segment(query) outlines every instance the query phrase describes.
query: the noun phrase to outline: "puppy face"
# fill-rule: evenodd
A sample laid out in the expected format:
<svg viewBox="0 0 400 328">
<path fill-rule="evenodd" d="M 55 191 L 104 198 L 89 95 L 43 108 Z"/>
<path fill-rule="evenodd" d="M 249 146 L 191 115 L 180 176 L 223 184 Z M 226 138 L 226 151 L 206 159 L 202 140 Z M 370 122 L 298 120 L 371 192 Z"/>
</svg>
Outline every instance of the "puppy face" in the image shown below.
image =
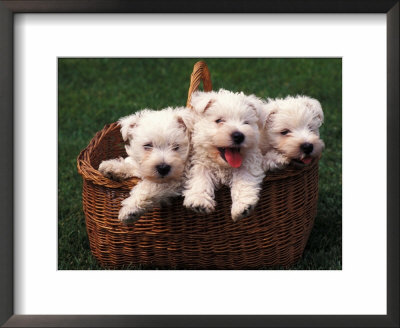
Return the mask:
<svg viewBox="0 0 400 328">
<path fill-rule="evenodd" d="M 323 121 L 323 112 L 320 104 L 317 100 L 303 96 L 289 97 L 284 99 L 270 100 L 266 106 L 268 114 L 265 126 L 270 146 L 292 160 L 300 162 L 304 164 L 309 164 L 313 158 L 319 156 L 324 147 L 324 143 L 319 136 L 319 128 Z"/>
<path fill-rule="evenodd" d="M 159 111 L 155 111 L 145 110 L 127 117 L 120 119 L 121 133 L 125 141 L 129 142 L 126 146 L 127 153 L 137 164 L 140 177 L 159 183 L 168 182 L 172 180 L 180 179 L 183 173 L 189 150 L 189 137 L 187 129 L 183 119 L 185 111 L 189 111 L 189 109 L 173 109 L 169 108 Z"/>
<path fill-rule="evenodd" d="M 193 143 L 195 147 L 201 147 L 213 161 L 224 167 L 231 167 L 235 168 L 240 167 L 247 152 L 258 145 L 259 133 L 257 126 L 257 117 L 255 107 L 251 99 L 242 93 L 235 93 L 222 89 L 217 92 L 196 92 L 192 95 L 192 99 L 191 103 L 195 112 L 197 113 L 197 117 L 193 127 Z"/>
</svg>

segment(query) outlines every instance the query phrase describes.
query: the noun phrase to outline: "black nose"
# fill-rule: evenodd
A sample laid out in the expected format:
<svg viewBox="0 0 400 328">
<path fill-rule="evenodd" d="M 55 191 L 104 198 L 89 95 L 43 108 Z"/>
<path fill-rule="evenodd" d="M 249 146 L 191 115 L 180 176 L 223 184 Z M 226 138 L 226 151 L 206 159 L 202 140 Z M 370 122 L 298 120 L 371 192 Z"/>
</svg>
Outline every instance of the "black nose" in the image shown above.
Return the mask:
<svg viewBox="0 0 400 328">
<path fill-rule="evenodd" d="M 306 154 L 310 154 L 313 150 L 313 144 L 309 143 L 305 142 L 307 143 L 300 144 L 302 145 L 300 147 L 302 151 Z"/>
<path fill-rule="evenodd" d="M 165 176 L 170 172 L 171 166 L 164 163 L 161 164 L 156 166 L 157 171 L 161 176 Z"/>
<path fill-rule="evenodd" d="M 243 142 L 245 138 L 244 134 L 238 131 L 234 132 L 233 132 L 231 136 L 235 144 L 239 144 Z"/>
</svg>

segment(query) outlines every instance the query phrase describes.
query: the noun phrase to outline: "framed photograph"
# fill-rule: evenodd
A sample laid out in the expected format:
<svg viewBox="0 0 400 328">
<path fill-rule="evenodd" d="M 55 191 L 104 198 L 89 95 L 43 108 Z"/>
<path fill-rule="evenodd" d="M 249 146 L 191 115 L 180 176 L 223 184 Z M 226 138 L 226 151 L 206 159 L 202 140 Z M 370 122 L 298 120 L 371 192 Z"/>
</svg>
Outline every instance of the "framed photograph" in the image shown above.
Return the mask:
<svg viewBox="0 0 400 328">
<path fill-rule="evenodd" d="M 206 58 L 202 60 L 194 58 L 58 58 L 58 206 L 59 219 L 58 234 L 58 270 L 119 269 L 136 269 L 249 270 L 253 269 L 342 270 L 342 214 L 342 145 L 342 58 Z M 174 111 L 186 120 L 185 127 L 192 132 L 191 141 L 201 137 L 208 141 L 214 137 L 215 118 L 211 120 L 209 135 L 204 134 L 204 121 L 197 121 L 194 108 L 182 108 L 200 81 L 192 78 L 200 75 L 206 87 L 212 86 L 214 93 L 199 93 L 198 97 L 216 99 L 247 99 L 252 105 L 247 113 L 249 120 L 242 123 L 228 120 L 229 116 L 219 126 L 224 129 L 219 133 L 243 133 L 243 141 L 250 140 L 252 133 L 260 134 L 260 140 L 267 140 L 266 127 L 260 133 L 258 124 L 250 125 L 250 118 L 258 116 L 266 121 L 265 99 L 292 97 L 269 105 L 300 104 L 300 113 L 319 111 L 318 115 L 310 115 L 302 126 L 307 128 L 292 138 L 298 149 L 308 140 L 312 148 L 307 157 L 297 157 L 309 163 L 295 162 L 288 166 L 288 171 L 271 171 L 265 176 L 253 215 L 238 220 L 234 215 L 240 215 L 244 208 L 234 212 L 229 188 L 214 188 L 215 211 L 207 215 L 184 209 L 183 197 L 174 197 L 169 205 L 154 209 L 149 206 L 141 218 L 131 224 L 118 224 L 121 202 L 126 203 L 126 193 L 134 187 L 136 192 L 141 186 L 134 180 L 131 187 L 128 179 L 116 183 L 100 173 L 104 165 L 117 164 L 117 152 L 127 159 L 116 121 L 122 117 L 135 121 L 135 140 L 156 138 L 156 132 L 141 131 L 141 127 L 148 129 L 145 119 L 154 116 L 154 120 L 172 111 L 165 107 L 177 107 Z M 132 140 L 129 146 L 135 148 L 137 154 L 147 155 L 152 152 L 154 158 L 145 165 L 141 158 L 128 157 L 141 163 L 142 170 L 164 162 L 174 170 L 173 160 L 178 150 L 183 162 L 189 152 L 185 148 L 186 133 L 171 141 L 164 134 L 157 137 L 165 142 L 165 152 L 162 157 L 157 157 L 158 150 L 141 153 L 142 146 Z M 236 157 L 220 162 L 221 169 L 229 170 L 234 160 L 245 161 L 245 154 L 240 149 Z M 206 148 L 200 142 L 193 156 L 204 151 L 213 156 L 216 146 L 212 143 Z M 146 177 L 158 185 L 160 172 L 152 170 L 149 176 L 143 171 Z M 152 127 L 161 124 L 157 130 L 164 132 L 166 121 L 151 122 Z M 276 136 L 276 143 L 289 138 L 279 132 Z M 82 177 L 85 185 L 83 197 L 75 191 L 82 189 Z M 171 152 L 170 143 L 183 146 Z M 276 114 L 276 121 L 269 117 L 268 128 L 280 118 Z M 321 128 L 314 132 L 307 127 L 312 124 Z M 143 108 L 161 111 L 140 112 Z M 175 129 L 172 120 L 168 135 Z M 316 159 L 323 154 L 317 169 Z M 76 164 L 81 177 L 74 172 Z M 331 146 L 323 150 L 323 142 Z M 260 169 L 260 182 L 264 173 Z M 245 144 L 246 150 L 254 147 Z M 84 211 L 80 208 L 83 199 Z M 78 156 L 78 164 L 73 161 Z"/>
<path fill-rule="evenodd" d="M 63 1 L 0 1 L 1 134 L 0 142 L 5 155 L 0 157 L 1 179 L 0 262 L 0 323 L 5 326 L 71 326 L 75 327 L 128 326 L 159 326 L 196 327 L 200 326 L 293 327 L 356 326 L 395 327 L 399 325 L 398 251 L 399 247 L 398 225 L 399 117 L 398 86 L 399 2 L 355 1 L 339 4 L 335 1 L 301 3 L 297 1 L 267 2 L 194 3 L 151 1 L 147 3 L 102 1 L 86 3 Z M 92 230 L 106 230 L 101 211 L 95 225 L 86 229 L 84 211 L 93 218 L 97 205 L 86 195 L 82 212 L 82 180 L 76 167 L 78 154 L 89 144 L 101 144 L 91 139 L 105 126 L 141 108 L 160 108 L 185 106 L 192 66 L 199 61 L 207 62 L 214 90 L 221 88 L 269 99 L 299 94 L 319 99 L 326 119 L 319 131 L 326 147 L 319 164 L 320 178 L 318 213 L 310 238 L 305 231 L 300 256 L 291 267 L 258 267 L 255 262 L 269 263 L 258 250 L 264 245 L 245 242 L 247 262 L 239 264 L 234 249 L 226 251 L 219 242 L 214 258 L 205 249 L 200 264 L 183 265 L 175 259 L 195 245 L 191 236 L 166 247 L 161 235 L 143 241 L 147 246 L 137 250 L 143 265 L 135 263 L 112 270 L 113 258 Z M 247 222 L 246 218 L 235 224 L 261 232 L 261 222 Z M 131 229 L 113 225 L 106 239 Z M 108 240 L 121 262 L 120 242 Z M 235 165 L 241 159 L 228 152 L 227 164 Z M 217 238 L 200 230 L 196 234 L 208 245 L 207 238 Z M 222 230 L 234 231 L 235 223 L 227 220 Z M 306 223 L 299 223 L 292 231 L 304 230 Z M 156 230 L 165 231 L 164 222 L 158 221 Z M 138 227 L 145 230 L 150 221 L 145 220 Z M 107 192 L 112 200 L 119 198 L 112 192 Z M 261 202 L 264 213 L 270 210 Z M 171 253 L 157 253 L 164 248 Z"/>
</svg>

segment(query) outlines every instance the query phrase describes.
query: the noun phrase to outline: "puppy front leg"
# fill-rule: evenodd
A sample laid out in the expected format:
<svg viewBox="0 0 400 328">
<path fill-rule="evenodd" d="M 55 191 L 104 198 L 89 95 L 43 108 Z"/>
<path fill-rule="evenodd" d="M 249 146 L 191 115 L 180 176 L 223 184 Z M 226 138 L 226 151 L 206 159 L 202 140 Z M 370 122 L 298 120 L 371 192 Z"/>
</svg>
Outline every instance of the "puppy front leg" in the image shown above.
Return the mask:
<svg viewBox="0 0 400 328">
<path fill-rule="evenodd" d="M 272 171 L 284 168 L 286 166 L 290 163 L 290 159 L 284 155 L 280 153 L 279 153 L 275 150 L 270 150 L 264 155 L 262 165 L 264 171 Z"/>
<path fill-rule="evenodd" d="M 256 172 L 256 174 L 250 173 L 247 169 L 243 168 L 233 173 L 231 188 L 232 207 L 231 210 L 232 219 L 236 222 L 242 218 L 247 217 L 253 210 L 257 203 L 259 199 L 259 193 L 261 188 L 261 184 L 264 177 L 265 176 L 263 172 Z"/>
<path fill-rule="evenodd" d="M 159 205 L 161 201 L 165 200 L 169 197 L 176 196 L 179 194 L 177 189 L 171 188 L 171 186 L 167 184 L 159 184 L 151 182 L 146 180 L 141 180 L 131 191 L 129 197 L 122 201 L 122 206 L 119 212 L 119 220 L 125 223 L 131 223 L 139 219 L 142 214 L 154 207 Z"/>
<path fill-rule="evenodd" d="M 108 160 L 103 161 L 100 165 L 98 169 L 100 173 L 106 177 L 119 181 L 125 179 L 135 176 L 135 167 L 130 157 L 125 158 L 119 157 L 119 158 Z"/>
<path fill-rule="evenodd" d="M 201 165 L 196 164 L 190 169 L 189 177 L 185 184 L 185 189 L 183 193 L 184 197 L 183 205 L 188 208 L 200 213 L 207 214 L 213 212 L 215 208 L 214 191 L 215 185 L 214 187 L 213 177 L 210 171 Z"/>
</svg>

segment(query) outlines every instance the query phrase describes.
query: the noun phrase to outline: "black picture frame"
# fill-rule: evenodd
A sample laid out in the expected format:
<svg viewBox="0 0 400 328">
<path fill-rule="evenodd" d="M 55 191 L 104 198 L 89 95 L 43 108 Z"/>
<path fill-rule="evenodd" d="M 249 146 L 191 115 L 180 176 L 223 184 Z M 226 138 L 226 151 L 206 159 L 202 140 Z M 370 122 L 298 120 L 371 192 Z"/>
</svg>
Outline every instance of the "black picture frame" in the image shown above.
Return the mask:
<svg viewBox="0 0 400 328">
<path fill-rule="evenodd" d="M 132 1 L 126 0 L 60 1 L 48 0 L 38 1 L 0 0 L 0 148 L 2 152 L 0 160 L 0 323 L 5 327 L 399 327 L 399 154 L 399 0 L 275 0 L 271 1 L 251 0 L 205 0 L 194 2 L 179 0 L 148 0 Z M 140 315 L 106 316 L 74 315 L 14 315 L 13 299 L 13 209 L 14 203 L 13 172 L 13 42 L 14 14 L 19 13 L 129 13 L 135 13 L 385 13 L 387 17 L 387 315 L 295 315 L 289 316 L 273 315 L 237 316 L 214 315 L 210 316 L 196 315 Z"/>
</svg>

